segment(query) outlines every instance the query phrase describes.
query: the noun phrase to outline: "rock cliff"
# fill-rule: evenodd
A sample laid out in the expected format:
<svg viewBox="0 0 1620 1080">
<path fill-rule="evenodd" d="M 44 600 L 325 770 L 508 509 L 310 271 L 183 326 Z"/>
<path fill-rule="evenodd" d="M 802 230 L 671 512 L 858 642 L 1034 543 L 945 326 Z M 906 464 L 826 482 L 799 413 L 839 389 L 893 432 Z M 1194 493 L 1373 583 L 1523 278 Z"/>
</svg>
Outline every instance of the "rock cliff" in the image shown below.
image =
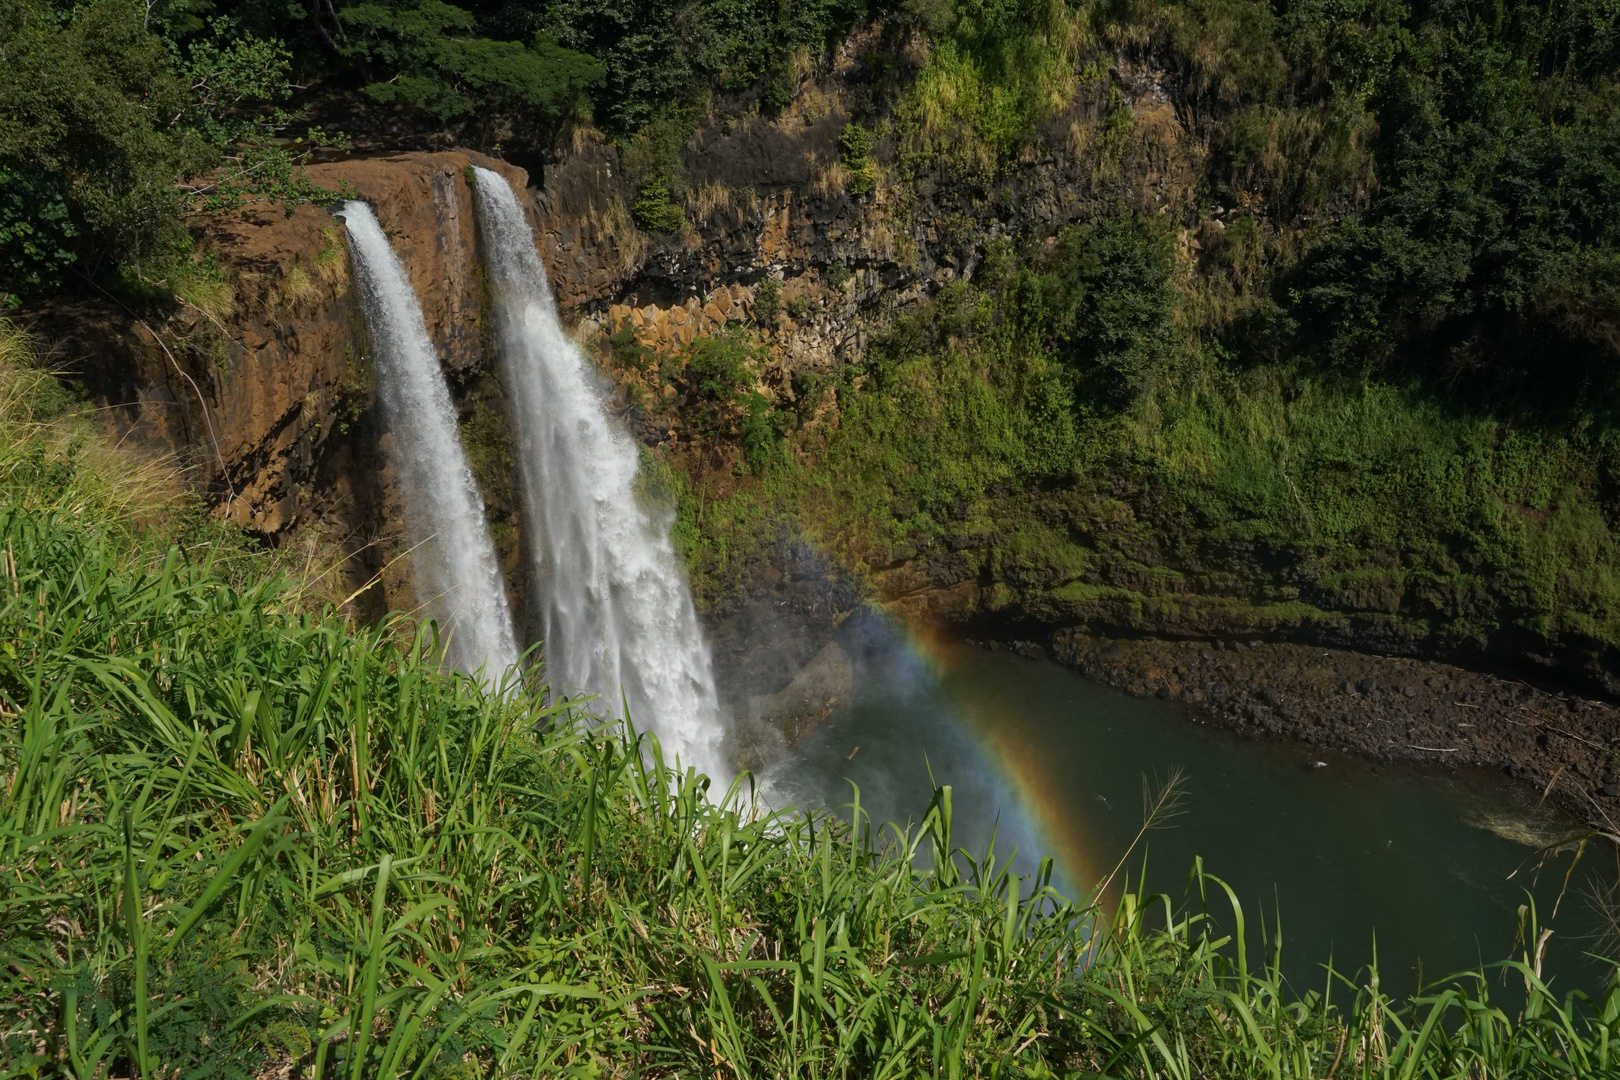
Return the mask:
<svg viewBox="0 0 1620 1080">
<path fill-rule="evenodd" d="M 220 513 L 278 545 L 298 535 L 321 539 L 329 557 L 346 556 L 339 597 L 382 575 L 360 602 L 368 615 L 412 606 L 408 557 L 395 561 L 402 536 L 398 495 L 385 450 L 397 433 L 387 429 L 377 409 L 365 327 L 351 292 L 344 224 L 330 209 L 251 204 L 243 212 L 209 215 L 194 226 L 197 248 L 218 279 L 190 299 L 182 288 L 177 303 L 139 311 L 112 298 L 59 302 L 36 313 L 34 330 L 52 340 L 98 404 L 111 437 L 178 460 Z M 474 163 L 499 170 L 522 190 L 527 174 L 491 157 L 457 152 L 353 160 L 312 166 L 309 177 L 319 186 L 372 203 L 417 289 L 425 320 L 469 423 L 485 427 L 502 397 L 488 373 L 487 322 L 472 196 L 463 172 Z M 510 489 L 498 484 L 485 494 L 497 524 L 515 519 Z M 519 573 L 514 531 L 505 528 L 503 554 L 512 573 Z"/>
<path fill-rule="evenodd" d="M 1065 225 L 1128 210 L 1189 223 L 1208 134 L 1163 70 L 1122 58 L 1110 79 L 1079 83 L 1068 105 L 1014 161 L 994 164 L 945 153 L 932 162 L 907 159 L 891 124 L 876 122 L 868 159 L 855 162 L 841 137 L 853 120 L 892 114 L 895 84 L 920 63 L 917 41 L 861 30 L 776 118 L 740 114 L 703 126 L 681 151 L 680 230 L 652 235 L 635 224 L 636 176 L 616 145 L 581 131 L 534 175 L 466 150 L 360 158 L 311 167 L 311 180 L 371 201 L 405 262 L 460 407 L 464 442 L 483 489 L 519 616 L 527 619 L 526 573 L 513 489 L 510 423 L 493 366 L 467 166 L 494 167 L 527 194 L 539 246 L 565 318 L 600 359 L 618 411 L 639 440 L 701 499 L 737 488 L 742 451 L 736 437 L 705 438 L 697 398 L 668 373 L 692 342 L 748 326 L 758 348 L 744 366 L 762 399 L 828 431 L 840 422 L 835 397 L 814 390 L 864 357 L 869 337 L 947 284 L 971 278 L 998 239 L 1036 245 Z M 1045 641 L 1064 627 L 1175 637 L 1273 637 L 1409 653 L 1457 653 L 1444 617 L 1381 595 L 1364 574 L 1352 595 L 1246 541 L 1207 537 L 1196 523 L 1169 517 L 1148 493 L 1074 479 L 1030 491 L 993 490 L 982 505 L 962 507 L 942 538 L 895 548 L 850 541 L 836 560 L 775 523 L 754 550 L 708 576 L 721 584 L 701 597 L 732 702 L 798 733 L 811 706 L 777 698 L 836 636 L 850 614 L 873 599 L 908 618 Z M 367 615 L 410 606 L 409 565 L 386 450 L 391 438 L 376 411 L 364 330 L 349 291 L 342 221 L 323 208 L 259 206 L 197 222 L 197 243 L 228 296 L 135 312 L 110 302 L 60 303 L 39 313 L 36 326 L 76 365 L 116 437 L 180 457 L 218 510 L 275 543 L 315 536 L 344 559 L 342 596 L 376 581 L 357 603 Z M 1525 643 L 1497 643 L 1499 662 L 1523 659 Z M 1198 231 L 1180 228 L 1183 250 L 1196 251 Z M 800 679 L 825 700 L 827 679 Z"/>
</svg>

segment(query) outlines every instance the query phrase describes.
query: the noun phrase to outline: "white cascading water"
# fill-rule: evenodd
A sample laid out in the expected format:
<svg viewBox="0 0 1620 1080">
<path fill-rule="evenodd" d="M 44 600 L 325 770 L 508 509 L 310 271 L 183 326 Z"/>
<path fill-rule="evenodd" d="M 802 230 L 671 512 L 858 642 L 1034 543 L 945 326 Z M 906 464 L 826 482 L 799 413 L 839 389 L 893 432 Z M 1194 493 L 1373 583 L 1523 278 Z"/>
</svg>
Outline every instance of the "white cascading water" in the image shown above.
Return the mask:
<svg viewBox="0 0 1620 1080">
<path fill-rule="evenodd" d="M 485 508 L 459 442 L 454 409 L 419 304 L 402 265 L 368 204 L 349 200 L 338 214 L 346 221 L 356 282 L 371 342 L 379 392 L 393 436 L 392 456 L 398 471 L 411 543 L 414 582 L 423 613 L 438 622 L 448 665 L 467 673 L 483 672 L 487 681 L 496 685 L 519 658 L 501 572 L 485 525 Z"/>
<path fill-rule="evenodd" d="M 562 326 L 526 216 L 508 182 L 493 171 L 476 169 L 479 214 L 489 274 L 503 337 L 502 377 L 513 400 L 526 516 L 541 602 L 548 679 L 554 690 L 597 692 L 601 710 L 618 715 L 621 694 L 637 729 L 655 731 L 667 755 L 723 784 L 730 775 L 721 757 L 717 699 L 710 661 L 681 566 L 669 538 L 670 517 L 653 514 L 636 499 L 639 448 L 606 414 L 607 388 Z"/>
</svg>

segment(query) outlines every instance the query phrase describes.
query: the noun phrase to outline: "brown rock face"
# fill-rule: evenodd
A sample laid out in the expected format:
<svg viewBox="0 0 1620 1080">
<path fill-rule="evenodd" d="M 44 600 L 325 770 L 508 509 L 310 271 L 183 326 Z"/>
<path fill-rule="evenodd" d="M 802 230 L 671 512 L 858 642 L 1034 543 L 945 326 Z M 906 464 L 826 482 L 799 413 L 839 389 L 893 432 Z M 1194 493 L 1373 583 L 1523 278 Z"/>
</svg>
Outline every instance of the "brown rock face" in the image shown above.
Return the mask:
<svg viewBox="0 0 1620 1080">
<path fill-rule="evenodd" d="M 464 174 L 474 164 L 502 173 L 519 193 L 525 191 L 528 174 L 496 159 L 469 152 L 446 152 L 324 164 L 308 169 L 311 181 L 336 191 L 347 185 L 372 206 L 411 278 L 429 331 L 449 372 L 464 373 L 477 368 L 485 358 L 484 328 L 488 325 L 488 304 L 478 277 L 479 246 L 472 194 Z"/>
<path fill-rule="evenodd" d="M 201 486 L 237 520 L 273 534 L 293 522 L 299 477 L 313 465 L 313 453 L 332 423 L 310 432 L 310 413 L 329 412 L 343 401 L 358 352 L 341 224 L 321 210 L 305 205 L 290 215 L 258 207 L 238 217 L 212 219 L 205 224 L 200 238 L 207 251 L 230 251 L 226 282 L 171 311 L 134 311 L 114 302 L 59 305 L 37 317 L 35 328 L 55 340 L 85 378 L 115 438 L 186 462 Z"/>
<path fill-rule="evenodd" d="M 352 293 L 342 217 L 308 204 L 288 213 L 278 206 L 255 204 L 240 213 L 212 215 L 195 229 L 197 247 L 218 270 L 218 280 L 179 290 L 179 305 L 139 312 L 115 300 L 59 303 L 36 314 L 35 331 L 55 341 L 104 409 L 110 436 L 183 462 L 211 501 L 233 520 L 275 539 L 311 525 L 353 556 L 347 577 L 362 582 L 393 558 L 393 538 L 403 533 L 385 449 L 392 434 L 376 408 L 365 324 Z M 372 204 L 411 278 L 452 388 L 470 409 L 499 394 L 486 376 L 488 307 L 480 275 L 476 224 L 465 172 L 472 163 L 495 169 L 523 192 L 528 175 L 495 159 L 468 153 L 438 152 L 312 166 L 310 179 L 333 190 L 350 192 Z M 407 599 L 408 558 L 389 571 L 379 600 L 388 605 Z M 497 516 L 511 511 L 498 489 L 489 500 Z"/>
</svg>

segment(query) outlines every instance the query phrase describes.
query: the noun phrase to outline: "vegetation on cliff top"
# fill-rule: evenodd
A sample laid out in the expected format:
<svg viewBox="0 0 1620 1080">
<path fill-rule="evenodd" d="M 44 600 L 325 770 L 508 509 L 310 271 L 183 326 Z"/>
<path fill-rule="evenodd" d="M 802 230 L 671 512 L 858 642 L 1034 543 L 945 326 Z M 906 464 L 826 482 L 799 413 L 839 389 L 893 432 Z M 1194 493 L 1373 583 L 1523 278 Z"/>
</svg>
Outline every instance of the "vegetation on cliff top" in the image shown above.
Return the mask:
<svg viewBox="0 0 1620 1080">
<path fill-rule="evenodd" d="M 80 281 L 67 271 L 111 279 L 142 264 L 170 260 L 189 245 L 180 223 L 184 212 L 233 205 L 248 195 L 285 201 L 316 196 L 297 170 L 309 148 L 341 137 L 310 128 L 291 105 L 294 94 L 361 88 L 379 106 L 395 106 L 407 128 L 454 128 L 479 145 L 548 146 L 561 125 L 591 116 L 616 137 L 675 129 L 683 139 L 711 89 L 758 89 L 778 109 L 796 93 L 803 56 L 817 53 L 866 9 L 815 2 L 752 4 L 728 0 L 691 5 L 611 0 L 522 5 L 478 1 L 460 7 L 437 0 L 383 0 L 340 6 L 321 0 L 309 7 L 243 0 L 12 0 L 0 12 L 0 303 L 16 305 Z M 664 178 L 654 168 L 643 178 L 653 184 Z"/>
<path fill-rule="evenodd" d="M 247 198 L 270 198 L 288 205 L 333 194 L 312 188 L 299 169 L 313 147 L 343 142 L 315 128 L 297 129 L 283 106 L 291 93 L 290 54 L 280 40 L 245 33 L 229 18 L 201 19 L 191 5 L 138 4 L 117 0 L 54 4 L 44 0 L 14 0 L 0 9 L 0 304 L 9 308 L 58 290 L 70 281 L 80 287 L 96 280 L 138 294 L 151 283 L 173 291 L 172 275 L 192 272 L 191 239 L 181 224 L 184 215 L 239 207 Z"/>
<path fill-rule="evenodd" d="M 1294 358 L 1348 375 L 1410 373 L 1470 404 L 1555 414 L 1610 414 L 1620 339 L 1620 10 L 1595 0 L 1482 7 L 1467 0 L 1161 3 L 1044 5 L 954 4 L 936 22 L 937 45 L 896 111 L 901 164 L 918 176 L 941 168 L 986 185 L 1032 142 L 1075 153 L 1108 173 L 1110 131 L 1133 121 L 1120 100 L 1117 64 L 1150 55 L 1177 78 L 1197 156 L 1189 185 L 1166 193 L 1164 207 L 1180 227 L 1192 230 L 1204 303 L 1190 312 L 1200 345 L 1219 345 L 1237 365 Z M 1100 114 L 1092 135 L 1062 134 L 1079 97 Z"/>
<path fill-rule="evenodd" d="M 471 124 L 461 134 L 484 144 L 546 146 L 561 124 L 590 118 L 620 142 L 642 189 L 636 214 L 648 228 L 678 228 L 679 147 L 719 91 L 746 108 L 782 109 L 854 22 L 874 17 L 929 37 L 926 61 L 889 119 L 877 94 L 871 119 L 894 124 L 901 163 L 915 172 L 941 162 L 988 183 L 1083 92 L 1098 98 L 1110 126 L 1121 116 L 1116 60 L 1147 56 L 1173 71 L 1208 153 L 1190 204 L 1175 208 L 1182 225 L 1217 204 L 1225 218 L 1204 230 L 1199 272 L 1226 290 L 1199 330 L 1243 362 L 1292 356 L 1345 371 L 1408 369 L 1457 393 L 1555 409 L 1606 410 L 1620 330 L 1620 107 L 1620 14 L 1605 0 L 1480 7 L 1469 0 L 1219 0 L 1068 3 L 1064 0 L 798 0 L 782 5 L 716 0 L 676 7 L 659 0 L 552 0 L 531 5 L 405 0 L 293 9 L 235 0 L 205 4 L 16 0 L 0 22 L 7 71 L 0 80 L 0 290 L 23 299 L 59 286 L 68 264 L 87 272 L 164 253 L 185 238 L 174 226 L 188 177 L 207 206 L 247 191 L 299 196 L 293 153 L 276 141 L 299 130 L 286 106 L 294 85 L 362 88 L 379 102 L 408 106 L 406 125 Z M 867 185 L 871 146 L 843 147 Z M 1106 159 L 1101 142 L 1076 151 Z"/>
<path fill-rule="evenodd" d="M 1534 912 L 1526 912 L 1517 959 L 1498 966 L 1525 1002 L 1510 1015 L 1484 971 L 1444 979 L 1401 1001 L 1371 972 L 1324 976 L 1322 991 L 1288 988 L 1219 880 L 1195 869 L 1184 914 L 1167 898 L 1128 897 L 1111 921 L 1066 902 L 1038 879 L 1014 879 L 995 855 L 952 848 L 950 789 L 919 793 L 919 825 L 874 831 L 853 791 L 850 817 L 757 815 L 706 798 L 707 781 L 662 762 L 656 742 L 541 703 L 531 677 L 498 693 L 440 667 L 431 629 L 395 619 L 368 629 L 286 597 L 284 580 L 251 572 L 165 528 L 167 502 L 107 489 L 106 476 L 137 464 L 89 438 L 49 385 L 18 365 L 18 338 L 8 330 L 0 383 L 0 815 L 0 1076 L 19 1077 L 315 1076 L 638 1075 L 1123 1077 L 1601 1075 L 1619 1068 L 1620 978 L 1597 997 L 1556 993 L 1540 980 Z"/>
</svg>

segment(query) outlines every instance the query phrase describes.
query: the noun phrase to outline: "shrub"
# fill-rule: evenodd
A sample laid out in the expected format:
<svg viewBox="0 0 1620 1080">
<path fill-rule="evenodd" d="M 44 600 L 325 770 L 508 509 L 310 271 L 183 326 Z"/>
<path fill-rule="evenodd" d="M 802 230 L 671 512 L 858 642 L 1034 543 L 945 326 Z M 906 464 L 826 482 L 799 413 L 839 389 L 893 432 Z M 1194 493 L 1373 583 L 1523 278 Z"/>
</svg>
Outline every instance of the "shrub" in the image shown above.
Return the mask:
<svg viewBox="0 0 1620 1080">
<path fill-rule="evenodd" d="M 76 259 L 73 243 L 79 232 L 71 217 L 67 186 L 57 177 L 33 168 L 0 166 L 0 307 L 15 306 L 24 300 L 61 288 L 63 273 Z"/>
<path fill-rule="evenodd" d="M 764 277 L 756 288 L 751 307 L 751 318 L 755 325 L 763 330 L 769 330 L 775 327 L 781 311 L 781 281 L 771 277 Z"/>
<path fill-rule="evenodd" d="M 54 285 L 68 250 L 92 264 L 111 254 L 113 261 L 162 249 L 177 233 L 181 195 L 175 183 L 215 163 L 209 144 L 182 122 L 191 112 L 191 92 L 170 69 L 170 54 L 163 41 L 146 30 L 138 7 L 113 0 L 97 0 L 62 13 L 36 0 L 18 0 L 0 18 L 0 165 L 7 169 L 0 221 L 8 250 L 1 289 L 11 293 Z M 18 245 L 38 245 L 32 256 Z"/>
<path fill-rule="evenodd" d="M 915 172 L 941 165 L 960 178 L 993 179 L 1013 152 L 1033 138 L 1039 125 L 1068 107 L 1078 82 L 1080 49 L 1092 40 L 1085 8 L 1064 3 L 1026 3 L 1015 0 L 957 0 L 949 17 L 933 4 L 913 5 L 919 18 L 950 31 L 937 33 L 927 61 L 895 110 L 902 162 Z"/>
<path fill-rule="evenodd" d="M 538 14 L 540 22 L 565 46 L 602 59 L 607 75 L 596 97 L 595 121 L 616 139 L 635 135 L 674 109 L 705 111 L 709 92 L 715 88 L 734 93 L 757 87 L 759 104 L 768 112 L 780 111 L 792 101 L 803 56 L 818 55 L 870 10 L 865 0 L 731 0 L 550 0 Z"/>
<path fill-rule="evenodd" d="M 1170 282 L 1172 256 L 1167 236 L 1156 226 L 1141 218 L 1116 218 L 1071 228 L 1060 236 L 1046 286 L 1046 313 L 1058 356 L 1081 376 L 1084 390 L 1101 402 L 1118 408 L 1133 402 L 1153 386 L 1173 349 L 1172 322 L 1177 296 Z"/>
<path fill-rule="evenodd" d="M 343 8 L 342 21 L 356 32 L 343 51 L 386 78 L 371 82 L 365 91 L 382 103 L 405 103 L 425 110 L 442 120 L 473 118 L 488 130 L 498 117 L 517 122 L 540 134 L 582 114 L 588 92 L 605 79 L 606 67 L 594 57 L 562 47 L 550 33 L 538 32 L 529 43 L 496 40 L 476 35 L 478 20 L 470 11 L 436 0 L 382 1 Z"/>
<path fill-rule="evenodd" d="M 779 456 L 783 444 L 785 419 L 764 394 L 754 391 L 748 394 L 743 404 L 743 415 L 739 425 L 740 442 L 743 452 L 743 459 L 749 471 L 756 475 L 763 473 Z"/>
<path fill-rule="evenodd" d="M 655 350 L 642 344 L 637 334 L 634 323 L 629 319 L 624 319 L 611 329 L 607 339 L 613 361 L 618 366 L 641 372 L 646 371 L 651 365 L 656 356 Z"/>
<path fill-rule="evenodd" d="M 292 117 L 278 107 L 291 93 L 289 50 L 277 39 L 254 37 L 223 16 L 206 23 L 160 4 L 143 8 L 116 0 L 61 6 L 38 0 L 17 0 L 0 13 L 0 114 L 0 293 L 32 297 L 61 286 L 64 267 L 76 261 L 87 276 L 102 274 L 117 283 L 135 261 L 164 260 L 175 245 L 189 242 L 180 220 L 184 213 L 237 208 L 249 198 L 270 198 L 291 205 L 332 195 L 309 184 L 301 167 L 314 145 L 342 145 L 341 137 L 310 129 L 303 137 L 289 138 Z"/>
<path fill-rule="evenodd" d="M 743 391 L 754 384 L 756 368 L 766 359 L 763 349 L 735 329 L 710 337 L 698 338 L 688 348 L 682 375 L 691 394 L 698 402 L 711 407 L 728 408 L 734 405 Z"/>
<path fill-rule="evenodd" d="M 671 197 L 666 181 L 661 177 L 656 176 L 644 183 L 639 190 L 631 211 L 636 224 L 649 231 L 668 233 L 678 232 L 685 223 L 684 211 Z"/>
<path fill-rule="evenodd" d="M 867 194 L 875 190 L 877 177 L 876 166 L 872 158 L 874 135 L 871 130 L 853 121 L 845 125 L 840 135 L 840 158 L 846 174 L 846 190 L 851 194 L 858 195 Z"/>
</svg>

